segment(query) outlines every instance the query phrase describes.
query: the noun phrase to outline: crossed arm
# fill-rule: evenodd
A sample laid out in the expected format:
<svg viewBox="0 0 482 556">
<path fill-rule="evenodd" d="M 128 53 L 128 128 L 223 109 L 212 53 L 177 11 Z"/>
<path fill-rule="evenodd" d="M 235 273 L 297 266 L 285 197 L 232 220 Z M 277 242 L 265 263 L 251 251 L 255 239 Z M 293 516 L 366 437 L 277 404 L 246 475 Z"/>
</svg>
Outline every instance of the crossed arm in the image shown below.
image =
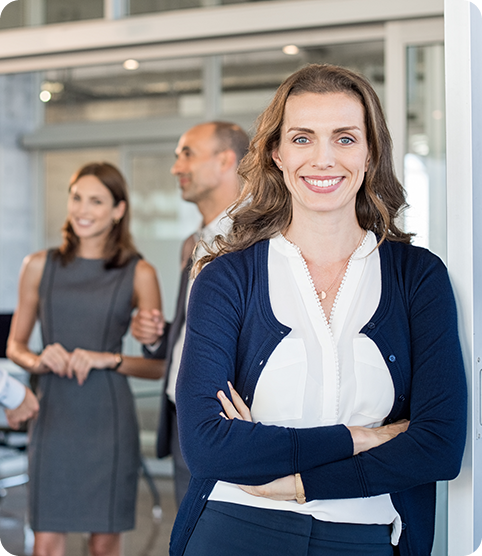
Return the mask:
<svg viewBox="0 0 482 556">
<path fill-rule="evenodd" d="M 369 450 L 391 440 L 408 429 L 409 420 L 402 420 L 395 423 L 375 428 L 357 427 L 347 427 L 352 436 L 354 450 L 353 455 Z M 297 499 L 297 488 L 295 474 L 290 475 L 280 478 L 263 485 L 237 485 L 243 490 L 251 495 L 283 501 Z M 227 420 L 238 419 L 253 422 L 250 411 L 241 398 L 228 380 L 228 386 L 232 402 L 221 389 L 217 394 L 224 410 L 219 415 Z"/>
</svg>

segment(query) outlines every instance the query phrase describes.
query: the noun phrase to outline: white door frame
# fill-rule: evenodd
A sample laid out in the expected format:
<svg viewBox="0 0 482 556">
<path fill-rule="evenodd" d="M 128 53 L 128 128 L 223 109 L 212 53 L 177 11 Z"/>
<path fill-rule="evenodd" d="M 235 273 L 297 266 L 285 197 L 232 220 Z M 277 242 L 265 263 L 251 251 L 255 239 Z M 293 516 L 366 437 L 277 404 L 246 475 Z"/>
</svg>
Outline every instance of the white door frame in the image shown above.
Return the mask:
<svg viewBox="0 0 482 556">
<path fill-rule="evenodd" d="M 445 0 L 446 70 L 447 150 L 447 202 L 448 264 L 458 306 L 459 316 L 459 327 L 466 369 L 469 394 L 469 421 L 466 450 L 461 475 L 449 484 L 448 556 L 462 556 L 470 554 L 478 548 L 482 538 L 482 427 L 481 423 L 482 323 L 482 284 L 480 280 L 482 268 L 482 162 L 481 157 L 482 121 L 482 18 L 477 8 L 465 0 Z"/>
<path fill-rule="evenodd" d="M 430 19 L 386 22 L 385 29 L 385 110 L 394 146 L 394 161 L 398 178 L 403 182 L 403 164 L 406 145 L 407 113 L 407 101 L 406 78 L 407 69 L 406 58 L 407 47 L 413 45 L 419 45 L 443 42 L 444 38 L 444 27 L 443 18 L 428 18 Z"/>
</svg>

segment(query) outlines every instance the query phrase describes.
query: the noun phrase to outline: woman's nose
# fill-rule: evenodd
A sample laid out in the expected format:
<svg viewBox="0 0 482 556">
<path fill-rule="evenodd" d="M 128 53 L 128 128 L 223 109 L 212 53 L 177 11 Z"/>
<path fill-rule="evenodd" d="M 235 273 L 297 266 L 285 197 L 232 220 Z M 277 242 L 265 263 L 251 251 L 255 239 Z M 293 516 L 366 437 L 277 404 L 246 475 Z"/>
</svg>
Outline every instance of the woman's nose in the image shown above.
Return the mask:
<svg viewBox="0 0 482 556">
<path fill-rule="evenodd" d="M 332 145 L 328 142 L 320 142 L 314 150 L 311 165 L 314 168 L 323 170 L 324 169 L 332 167 L 335 165 L 335 152 Z"/>
<path fill-rule="evenodd" d="M 76 206 L 77 211 L 79 215 L 84 215 L 88 213 L 89 211 L 89 203 L 85 201 L 79 201 Z"/>
</svg>

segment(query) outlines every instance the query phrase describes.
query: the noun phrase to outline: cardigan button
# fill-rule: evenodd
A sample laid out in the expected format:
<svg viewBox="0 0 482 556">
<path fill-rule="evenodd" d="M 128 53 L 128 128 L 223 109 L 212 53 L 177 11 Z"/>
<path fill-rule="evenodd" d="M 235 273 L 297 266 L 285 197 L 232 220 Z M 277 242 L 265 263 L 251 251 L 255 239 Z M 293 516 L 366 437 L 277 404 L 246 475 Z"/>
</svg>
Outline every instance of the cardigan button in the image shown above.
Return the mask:
<svg viewBox="0 0 482 556">
<path fill-rule="evenodd" d="M 371 322 L 369 323 L 367 324 L 369 325 L 367 325 L 369 329 L 374 329 L 376 327 L 375 323 Z"/>
<path fill-rule="evenodd" d="M 402 395 L 399 395 L 398 400 L 402 402 L 406 400 L 406 398 L 404 394 L 400 394 Z"/>
<path fill-rule="evenodd" d="M 401 525 L 402 530 L 405 530 L 407 528 L 407 524 L 402 522 L 402 527 Z"/>
<path fill-rule="evenodd" d="M 392 354 L 392 356 L 391 354 L 388 358 L 390 362 L 395 362 L 396 360 L 396 356 Z"/>
<path fill-rule="evenodd" d="M 261 366 L 264 362 L 264 360 L 261 360 L 259 364 Z"/>
</svg>

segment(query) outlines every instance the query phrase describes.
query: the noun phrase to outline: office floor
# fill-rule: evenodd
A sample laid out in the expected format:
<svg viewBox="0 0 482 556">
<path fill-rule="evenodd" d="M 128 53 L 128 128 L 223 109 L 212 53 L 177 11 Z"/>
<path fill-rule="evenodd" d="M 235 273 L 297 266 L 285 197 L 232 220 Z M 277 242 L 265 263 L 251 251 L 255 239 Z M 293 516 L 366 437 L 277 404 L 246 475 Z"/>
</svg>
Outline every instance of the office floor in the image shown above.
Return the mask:
<svg viewBox="0 0 482 556">
<path fill-rule="evenodd" d="M 123 556 L 168 556 L 168 548 L 170 533 L 175 517 L 175 508 L 172 479 L 168 477 L 154 477 L 161 499 L 162 517 L 160 521 L 152 518 L 152 498 L 145 480 L 141 478 L 139 482 L 139 488 L 137 504 L 137 520 L 136 529 L 124 534 L 123 547 Z M 4 548 L 11 554 L 15 556 L 30 556 L 33 541 L 31 531 L 24 527 L 26 513 L 27 485 L 9 488 L 8 493 L 0 502 L 0 540 Z M 81 534 L 70 534 L 67 540 L 67 556 L 88 556 L 87 544 L 85 536 Z"/>
</svg>

